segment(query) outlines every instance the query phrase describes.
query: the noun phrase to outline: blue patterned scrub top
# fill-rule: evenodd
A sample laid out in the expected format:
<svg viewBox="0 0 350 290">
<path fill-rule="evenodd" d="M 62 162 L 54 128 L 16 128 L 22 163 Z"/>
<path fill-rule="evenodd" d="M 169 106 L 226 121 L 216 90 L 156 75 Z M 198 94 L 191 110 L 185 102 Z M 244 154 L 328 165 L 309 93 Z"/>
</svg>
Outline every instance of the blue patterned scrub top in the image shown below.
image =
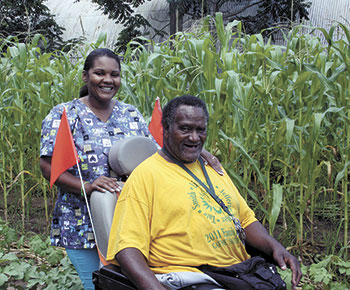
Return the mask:
<svg viewBox="0 0 350 290">
<path fill-rule="evenodd" d="M 139 135 L 146 136 L 154 140 L 150 134 L 146 123 L 138 110 L 134 106 L 117 101 L 110 117 L 106 123 L 102 122 L 87 106 L 78 99 L 74 99 L 73 101 L 55 106 L 45 118 L 42 123 L 40 156 L 52 156 L 57 131 L 63 111 L 63 107 L 65 107 L 72 134 L 80 160 L 80 167 L 82 175 L 84 181 L 92 182 L 100 176 L 104 175 L 109 177 L 110 175 L 107 157 L 112 144 L 116 141 L 128 136 Z M 96 246 L 90 221 L 84 197 L 78 194 L 64 192 L 58 187 L 58 195 L 53 214 L 50 235 L 51 245 L 74 249 L 93 248 Z M 67 171 L 75 176 L 79 177 L 76 165 Z"/>
</svg>

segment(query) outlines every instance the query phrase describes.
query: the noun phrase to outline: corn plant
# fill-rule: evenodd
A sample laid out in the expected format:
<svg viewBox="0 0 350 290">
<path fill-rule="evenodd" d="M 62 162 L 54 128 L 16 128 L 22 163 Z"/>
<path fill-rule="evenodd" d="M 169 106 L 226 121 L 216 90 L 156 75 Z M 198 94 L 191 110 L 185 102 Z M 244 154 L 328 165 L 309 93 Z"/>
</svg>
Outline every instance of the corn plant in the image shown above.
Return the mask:
<svg viewBox="0 0 350 290">
<path fill-rule="evenodd" d="M 7 218 L 8 202 L 8 195 L 12 193 L 14 205 L 19 204 L 21 211 L 22 226 L 24 225 L 25 215 L 29 216 L 30 204 L 30 196 L 34 191 L 38 191 L 41 184 L 42 189 L 43 180 L 38 169 L 39 146 L 41 122 L 43 118 L 53 106 L 59 102 L 71 99 L 72 94 L 76 93 L 77 87 L 73 85 L 76 81 L 77 71 L 69 60 L 69 56 L 61 53 L 57 54 L 55 59 L 53 54 L 42 54 L 38 46 L 38 41 L 44 39 L 38 34 L 30 44 L 19 43 L 10 39 L 6 40 L 11 43 L 6 52 L 2 55 L 0 68 L 2 77 L 1 86 L 1 153 L 2 157 L 1 178 L 1 187 L 3 191 L 5 213 Z M 45 213 L 48 220 L 47 202 L 45 203 Z M 20 196 L 16 196 L 15 192 L 20 192 Z M 67 80 L 67 85 L 63 82 Z M 63 67 L 66 62 L 67 66 Z"/>
</svg>

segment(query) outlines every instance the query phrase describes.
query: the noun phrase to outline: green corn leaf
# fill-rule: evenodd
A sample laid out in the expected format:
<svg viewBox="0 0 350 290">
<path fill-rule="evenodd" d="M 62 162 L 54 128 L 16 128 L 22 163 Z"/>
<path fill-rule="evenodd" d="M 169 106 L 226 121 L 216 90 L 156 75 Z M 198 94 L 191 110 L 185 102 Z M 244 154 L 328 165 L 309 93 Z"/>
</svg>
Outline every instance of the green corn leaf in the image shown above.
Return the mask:
<svg viewBox="0 0 350 290">
<path fill-rule="evenodd" d="M 336 176 L 334 184 L 334 188 L 337 188 L 339 181 L 344 178 L 345 173 L 348 168 L 350 164 L 350 161 L 347 161 L 344 165 L 343 169 L 339 172 L 338 173 Z"/>
<path fill-rule="evenodd" d="M 269 222 L 269 230 L 271 235 L 273 235 L 273 233 L 281 208 L 283 196 L 283 186 L 279 184 L 273 184 L 272 189 L 272 203 L 270 207 L 270 214 L 268 218 Z"/>
<path fill-rule="evenodd" d="M 266 187 L 266 179 L 258 167 L 255 160 L 252 158 L 242 146 L 241 144 L 240 144 L 232 138 L 228 137 L 221 129 L 219 132 L 219 135 L 223 137 L 225 139 L 230 141 L 235 147 L 239 149 L 239 150 L 245 157 L 253 167 L 258 176 L 259 181 Z"/>
</svg>

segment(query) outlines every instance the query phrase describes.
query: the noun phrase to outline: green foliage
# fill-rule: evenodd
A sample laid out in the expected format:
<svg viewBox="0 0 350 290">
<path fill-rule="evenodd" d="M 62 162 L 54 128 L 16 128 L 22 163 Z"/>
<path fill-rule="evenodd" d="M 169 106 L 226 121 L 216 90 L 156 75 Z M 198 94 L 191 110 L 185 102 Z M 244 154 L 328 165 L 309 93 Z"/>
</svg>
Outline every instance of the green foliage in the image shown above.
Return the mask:
<svg viewBox="0 0 350 290">
<path fill-rule="evenodd" d="M 133 13 L 135 8 L 136 8 L 143 4 L 147 1 L 151 1 L 149 0 L 136 0 L 132 1 L 118 0 L 94 0 L 91 2 L 93 2 L 99 5 L 104 14 L 109 16 L 109 18 L 116 20 L 117 23 L 126 24 L 128 23 L 129 19 L 133 18 L 134 17 Z"/>
<path fill-rule="evenodd" d="M 64 28 L 59 26 L 55 21 L 53 15 L 51 15 L 48 7 L 43 4 L 44 0 L 28 0 L 20 1 L 2 0 L 0 7 L 0 38 L 16 37 L 19 42 L 28 42 L 36 34 L 42 34 L 46 39 L 46 41 L 41 43 L 42 47 L 50 51 L 61 48 L 64 44 L 62 36 Z"/>
<path fill-rule="evenodd" d="M 309 279 L 316 285 L 321 289 L 348 289 L 350 286 L 350 261 L 346 261 L 342 260 L 339 256 L 333 255 L 327 256 L 322 256 L 322 260 L 307 267 L 303 267 L 304 278 L 303 279 L 307 281 Z M 302 289 L 312 289 L 308 288 L 308 284 Z"/>
<path fill-rule="evenodd" d="M 166 0 L 171 4 L 170 14 L 175 13 L 176 8 L 181 19 L 186 14 L 192 19 L 200 19 L 208 15 L 214 17 L 215 13 L 222 11 L 222 8 L 228 5 L 238 5 L 243 3 L 244 5 L 234 12 L 230 9 L 224 16 L 225 21 L 239 20 L 243 22 L 247 33 L 260 33 L 262 30 L 277 26 L 279 27 L 284 26 L 291 28 L 293 23 L 302 19 L 308 19 L 308 13 L 307 9 L 311 7 L 311 2 L 306 0 L 288 0 L 278 1 L 262 0 L 252 4 L 251 1 L 239 0 L 211 0 L 207 1 L 197 0 Z M 122 0 L 115 1 L 109 0 L 93 0 L 91 1 L 99 5 L 100 10 L 111 19 L 118 23 L 122 24 L 126 27 L 119 34 L 116 46 L 119 52 L 125 52 L 127 43 L 143 35 L 141 28 L 152 28 L 156 34 L 165 35 L 164 31 L 160 31 L 153 28 L 147 20 L 140 14 L 134 14 L 135 9 L 149 0 L 126 1 Z M 256 7 L 256 12 L 246 15 L 245 11 L 252 12 L 252 7 Z M 269 34 L 272 32 L 267 30 L 264 34 Z"/>
<path fill-rule="evenodd" d="M 9 228 L 5 222 L 0 218 L 0 230 L 1 234 L 0 245 L 1 248 L 10 248 L 10 245 L 14 242 L 18 240 L 18 236 L 15 230 L 11 228 Z"/>
<path fill-rule="evenodd" d="M 124 53 L 128 44 L 131 40 L 136 39 L 138 38 L 141 43 L 147 43 L 142 41 L 140 36 L 142 35 L 146 36 L 146 33 L 144 33 L 139 29 L 142 27 L 149 27 L 150 25 L 146 19 L 142 16 L 138 14 L 137 14 L 132 17 L 128 19 L 127 23 L 125 25 L 126 27 L 122 30 L 118 36 L 117 42 L 115 44 L 119 53 Z"/>
<path fill-rule="evenodd" d="M 338 290 L 349 289 L 350 285 L 350 261 L 346 261 L 342 260 L 339 256 L 333 255 L 318 255 L 318 261 L 308 266 L 301 265 L 303 276 L 301 280 L 300 285 L 303 290 L 313 290 L 317 289 L 328 290 Z M 291 290 L 291 283 L 292 273 L 290 269 L 284 271 L 277 269 L 282 278 L 287 284 L 287 290 Z"/>
<path fill-rule="evenodd" d="M 3 247 L 4 243 L 0 243 L 0 289 L 11 287 L 18 289 L 81 289 L 82 287 L 80 280 L 74 268 L 70 262 L 63 249 L 49 246 L 50 243 L 49 238 L 43 241 L 40 236 L 36 235 L 30 238 L 21 237 L 23 244 L 15 240 L 9 241 L 11 245 L 11 249 Z M 1 228 L 2 232 L 13 232 L 0 218 Z"/>
<path fill-rule="evenodd" d="M 34 254 L 38 255 L 45 256 L 48 263 L 52 266 L 57 265 L 64 257 L 63 253 L 62 251 L 58 251 L 53 247 L 47 247 L 50 243 L 50 239 L 48 236 L 44 243 L 43 241 L 39 235 L 34 235 L 29 241 L 29 245 Z"/>
<path fill-rule="evenodd" d="M 239 20 L 244 24 L 245 30 L 248 34 L 260 33 L 262 30 L 277 26 L 279 27 L 284 26 L 291 28 L 293 23 L 298 20 L 307 19 L 309 14 L 307 9 L 311 7 L 311 2 L 306 0 L 292 0 L 272 1 L 270 0 L 254 1 L 238 0 L 228 0 L 224 1 L 220 0 L 211 0 L 207 1 L 197 0 L 166 0 L 170 3 L 173 3 L 179 11 L 180 15 L 188 15 L 193 19 L 199 19 L 207 15 L 213 16 L 218 12 L 223 12 L 223 8 L 228 6 L 239 7 L 238 9 L 231 9 L 223 14 L 223 18 L 227 21 Z M 256 13 L 251 13 L 252 9 L 256 9 Z"/>
<path fill-rule="evenodd" d="M 311 1 L 303 0 L 289 0 L 275 1 L 263 0 L 259 5 L 256 17 L 260 20 L 258 21 L 252 16 L 248 16 L 243 18 L 242 20 L 244 23 L 248 22 L 247 28 L 248 26 L 249 30 L 247 31 L 257 32 L 277 25 L 280 26 L 284 25 L 288 27 L 292 27 L 292 24 L 298 20 L 304 19 L 308 20 L 309 13 L 307 9 L 311 7 Z"/>
<path fill-rule="evenodd" d="M 146 2 L 151 0 L 137 0 L 133 1 L 117 0 L 92 0 L 92 2 L 97 4 L 104 14 L 108 16 L 108 18 L 112 19 L 119 24 L 123 24 L 125 28 L 121 31 L 115 44 L 118 48 L 119 52 L 123 52 L 127 44 L 132 40 L 142 35 L 141 28 L 151 27 L 150 23 L 140 14 L 135 14 L 135 9 Z M 79 3 L 79 0 L 75 1 Z"/>
</svg>

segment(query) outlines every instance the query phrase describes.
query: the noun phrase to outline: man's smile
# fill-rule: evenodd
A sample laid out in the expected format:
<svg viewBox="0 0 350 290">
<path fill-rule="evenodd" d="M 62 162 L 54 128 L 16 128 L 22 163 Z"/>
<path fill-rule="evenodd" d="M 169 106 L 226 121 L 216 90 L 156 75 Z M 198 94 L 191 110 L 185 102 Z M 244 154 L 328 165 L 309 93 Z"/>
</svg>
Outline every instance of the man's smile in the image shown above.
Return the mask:
<svg viewBox="0 0 350 290">
<path fill-rule="evenodd" d="M 183 144 L 185 148 L 192 150 L 190 149 L 195 150 L 196 150 L 200 148 L 200 146 L 201 148 L 200 143 L 196 143 L 198 144 Z"/>
</svg>

